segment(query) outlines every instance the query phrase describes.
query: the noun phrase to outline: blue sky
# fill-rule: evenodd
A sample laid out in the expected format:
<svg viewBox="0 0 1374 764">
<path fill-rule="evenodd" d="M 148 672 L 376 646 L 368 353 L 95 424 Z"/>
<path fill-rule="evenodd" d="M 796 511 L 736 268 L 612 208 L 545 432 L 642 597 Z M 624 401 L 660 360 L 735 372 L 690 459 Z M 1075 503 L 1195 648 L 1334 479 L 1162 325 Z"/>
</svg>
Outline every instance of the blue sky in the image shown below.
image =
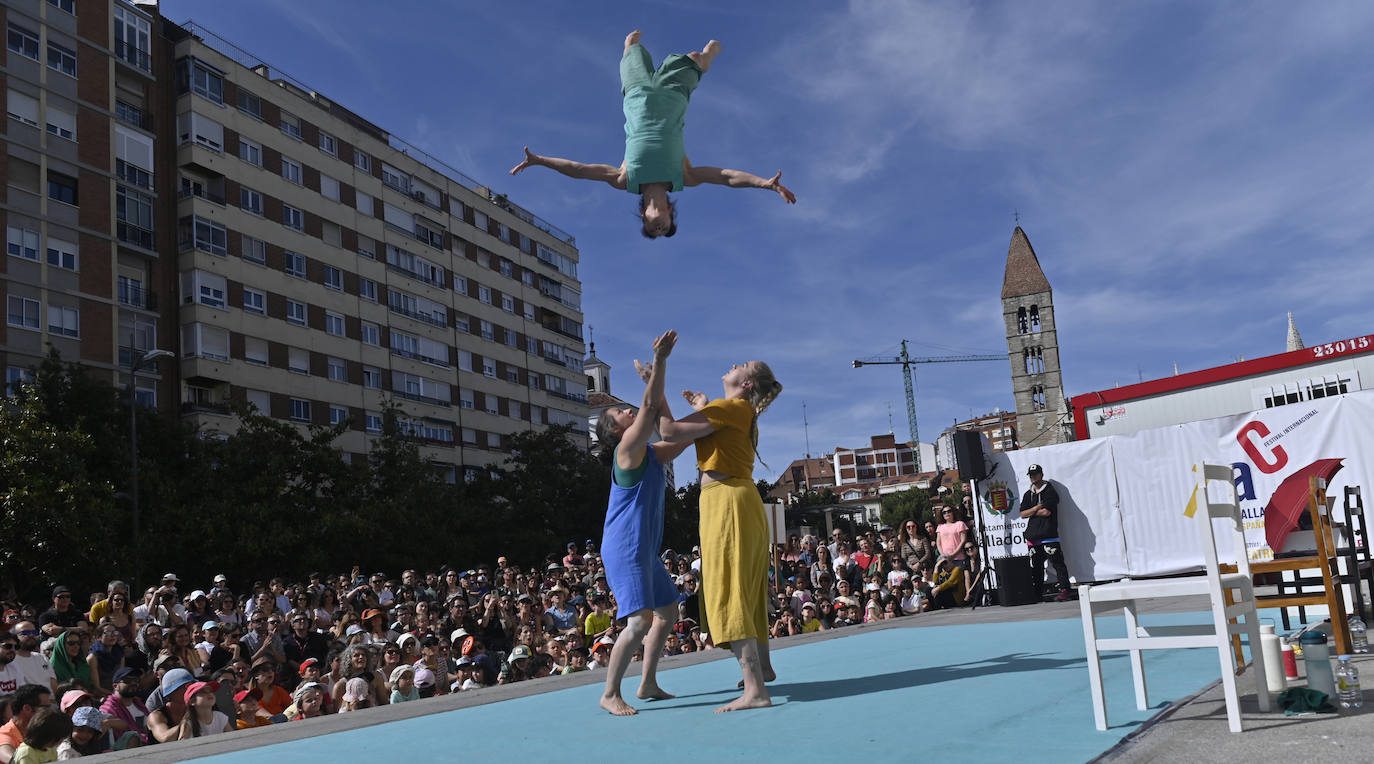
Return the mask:
<svg viewBox="0 0 1374 764">
<path fill-rule="evenodd" d="M 1370 333 L 1374 185 L 1372 3 L 849 2 L 740 3 L 735 0 L 481 3 L 237 0 L 233 3 L 163 0 L 162 13 L 178 22 L 191 18 L 577 236 L 586 322 L 594 328 L 598 355 L 613 365 L 612 392 L 632 401 L 642 392 L 630 361 L 647 356 L 653 335 L 671 326 L 682 334 L 667 384 L 719 393 L 719 378 L 733 362 L 769 361 L 786 390 L 761 421 L 761 477 L 773 477 L 806 450 L 801 407 L 805 400 L 813 456 L 890 430 L 907 437 L 901 375 L 896 367 L 850 368 L 854 357 L 893 354 L 903 337 L 922 355 L 1006 352 L 998 294 L 1016 210 L 1054 289 L 1066 392 L 1070 395 L 1201 368 L 1283 351 L 1288 310 L 1309 344 Z M 639 27 L 655 60 L 720 39 L 725 49 L 692 98 L 685 138 L 692 162 L 782 175 L 800 201 L 792 208 L 768 191 L 698 187 L 679 195 L 679 234 L 665 241 L 640 238 L 632 195 L 537 168 L 509 178 L 524 144 L 541 153 L 615 165 L 624 153 L 617 68 L 624 35 Z M 1008 363 L 920 366 L 917 406 L 923 441 L 958 419 L 1012 405 Z"/>
</svg>

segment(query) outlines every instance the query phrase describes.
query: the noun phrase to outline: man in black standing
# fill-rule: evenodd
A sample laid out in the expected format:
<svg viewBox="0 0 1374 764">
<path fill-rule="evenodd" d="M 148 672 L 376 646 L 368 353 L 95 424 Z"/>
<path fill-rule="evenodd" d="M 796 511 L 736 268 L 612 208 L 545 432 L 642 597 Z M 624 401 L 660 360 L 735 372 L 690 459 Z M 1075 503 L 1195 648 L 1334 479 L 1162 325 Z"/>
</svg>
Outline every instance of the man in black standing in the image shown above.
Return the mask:
<svg viewBox="0 0 1374 764">
<path fill-rule="evenodd" d="M 1020 517 L 1028 519 L 1025 535 L 1030 550 L 1033 586 L 1038 598 L 1044 598 L 1044 567 L 1047 560 L 1054 568 L 1060 590 L 1055 601 L 1065 601 L 1073 598 L 1058 528 L 1058 512 L 1059 498 L 1053 485 L 1045 480 L 1041 466 L 1033 463 L 1026 472 L 1033 484 L 1022 497 L 1020 508 Z"/>
</svg>

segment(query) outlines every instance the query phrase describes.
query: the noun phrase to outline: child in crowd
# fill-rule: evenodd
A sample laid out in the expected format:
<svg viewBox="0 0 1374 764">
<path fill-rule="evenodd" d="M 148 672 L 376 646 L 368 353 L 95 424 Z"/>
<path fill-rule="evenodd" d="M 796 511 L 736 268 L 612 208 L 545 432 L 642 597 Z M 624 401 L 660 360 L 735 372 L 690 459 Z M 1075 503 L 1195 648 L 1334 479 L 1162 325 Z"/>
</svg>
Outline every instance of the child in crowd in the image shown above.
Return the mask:
<svg viewBox="0 0 1374 764">
<path fill-rule="evenodd" d="M 588 668 L 598 668 L 603 669 L 607 667 L 614 641 L 611 637 L 607 636 L 597 640 L 592 649 L 591 657 L 593 661 Z"/>
<path fill-rule="evenodd" d="M 371 706 L 371 689 L 366 679 L 358 677 L 349 678 L 345 685 L 345 690 L 340 704 L 339 713 L 362 710 Z"/>
<path fill-rule="evenodd" d="M 569 651 L 569 665 L 562 671 L 563 675 L 586 671 L 588 670 L 588 663 L 589 655 L 587 649 L 581 646 L 578 646 Z"/>
<path fill-rule="evenodd" d="M 10 764 L 44 764 L 58 760 L 58 746 L 73 734 L 73 724 L 70 718 L 58 709 L 48 706 L 40 709 L 33 715 L 24 733 L 24 739 L 15 752 Z"/>
<path fill-rule="evenodd" d="M 390 697 L 390 704 L 418 700 L 420 695 L 415 683 L 416 670 L 411 666 L 403 665 L 395 668 L 390 675 L 389 684 L 392 690 Z"/>
<path fill-rule="evenodd" d="M 57 760 L 63 760 L 84 756 L 96 755 L 112 750 L 106 743 L 104 728 L 105 715 L 94 707 L 79 707 L 72 710 L 72 733 L 57 746 Z"/>
<path fill-rule="evenodd" d="M 426 667 L 414 672 L 413 682 L 420 698 L 426 698 L 433 697 L 437 691 L 435 673 Z"/>
<path fill-rule="evenodd" d="M 260 702 L 262 695 L 261 690 L 253 688 L 245 690 L 241 690 L 234 695 L 235 710 L 237 717 L 237 729 L 245 729 L 263 726 L 270 726 L 271 722 L 267 717 L 259 715 Z"/>
</svg>

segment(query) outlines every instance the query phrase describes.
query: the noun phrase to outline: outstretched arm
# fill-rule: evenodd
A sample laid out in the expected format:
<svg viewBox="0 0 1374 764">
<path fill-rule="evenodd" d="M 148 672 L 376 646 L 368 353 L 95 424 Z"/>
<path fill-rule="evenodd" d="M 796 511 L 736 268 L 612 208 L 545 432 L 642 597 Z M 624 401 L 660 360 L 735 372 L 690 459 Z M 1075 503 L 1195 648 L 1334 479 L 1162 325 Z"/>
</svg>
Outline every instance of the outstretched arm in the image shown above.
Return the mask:
<svg viewBox="0 0 1374 764">
<path fill-rule="evenodd" d="M 642 452 L 654 430 L 656 406 L 663 399 L 666 373 L 666 360 L 675 344 L 677 337 L 675 330 L 669 330 L 655 339 L 654 346 L 654 363 L 649 367 L 651 371 L 648 378 L 639 415 L 622 435 L 620 453 L 625 455 L 630 464 L 621 466 L 626 469 L 634 468 L 642 458 Z"/>
<path fill-rule="evenodd" d="M 562 158 L 541 156 L 524 147 L 525 159 L 509 171 L 514 176 L 530 166 L 545 166 L 569 177 L 603 182 L 622 190 L 627 188 L 623 169 L 603 164 L 585 164 Z"/>
<path fill-rule="evenodd" d="M 684 175 L 684 186 L 693 186 L 705 183 L 722 185 L 734 188 L 762 188 L 777 192 L 788 204 L 795 204 L 796 196 L 780 182 L 781 170 L 768 180 L 747 172 L 724 168 L 705 166 L 688 166 Z"/>
</svg>

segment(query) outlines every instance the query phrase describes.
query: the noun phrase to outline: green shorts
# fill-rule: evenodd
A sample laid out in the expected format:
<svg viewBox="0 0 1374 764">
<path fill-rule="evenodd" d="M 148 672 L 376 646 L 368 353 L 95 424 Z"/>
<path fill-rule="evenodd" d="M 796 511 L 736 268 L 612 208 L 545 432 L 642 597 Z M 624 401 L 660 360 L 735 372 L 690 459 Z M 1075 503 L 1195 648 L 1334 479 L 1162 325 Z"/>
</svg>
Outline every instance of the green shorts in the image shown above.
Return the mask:
<svg viewBox="0 0 1374 764">
<path fill-rule="evenodd" d="M 641 44 L 634 44 L 625 51 L 620 63 L 620 72 L 623 96 L 635 87 L 657 87 L 674 91 L 688 99 L 698 85 L 703 70 L 686 54 L 674 54 L 667 56 L 657 69 L 653 69 L 651 55 Z"/>
</svg>

